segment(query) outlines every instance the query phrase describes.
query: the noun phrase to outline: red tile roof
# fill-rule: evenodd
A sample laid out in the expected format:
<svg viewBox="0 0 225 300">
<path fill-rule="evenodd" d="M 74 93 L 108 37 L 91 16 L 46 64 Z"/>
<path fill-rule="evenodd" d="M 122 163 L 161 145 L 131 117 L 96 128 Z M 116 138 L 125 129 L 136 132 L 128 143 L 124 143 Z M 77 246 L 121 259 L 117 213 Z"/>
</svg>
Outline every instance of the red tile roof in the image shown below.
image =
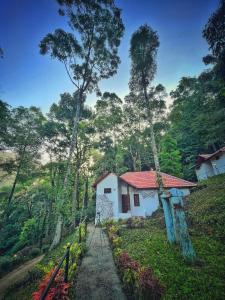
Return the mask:
<svg viewBox="0 0 225 300">
<path fill-rule="evenodd" d="M 158 188 L 158 184 L 156 178 L 156 172 L 154 171 L 143 171 L 141 172 L 128 172 L 120 176 L 121 179 L 130 185 L 138 189 Z M 164 187 L 167 188 L 171 188 L 176 187 L 178 188 L 193 187 L 197 185 L 193 183 L 170 175 L 169 175 L 165 173 L 161 173 Z"/>
</svg>

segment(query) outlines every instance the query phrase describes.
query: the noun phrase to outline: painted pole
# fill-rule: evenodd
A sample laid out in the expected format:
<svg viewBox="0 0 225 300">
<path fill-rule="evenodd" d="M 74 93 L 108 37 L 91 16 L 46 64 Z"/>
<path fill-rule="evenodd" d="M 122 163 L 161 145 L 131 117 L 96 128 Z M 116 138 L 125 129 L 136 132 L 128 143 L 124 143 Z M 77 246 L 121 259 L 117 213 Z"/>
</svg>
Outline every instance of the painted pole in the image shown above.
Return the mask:
<svg viewBox="0 0 225 300">
<path fill-rule="evenodd" d="M 174 243 L 176 240 L 174 230 L 173 218 L 170 203 L 170 194 L 168 193 L 165 193 L 161 194 L 161 200 L 164 212 L 164 215 L 166 227 L 167 233 L 167 238 L 170 243 Z"/>
<path fill-rule="evenodd" d="M 183 207 L 183 194 L 179 189 L 173 188 L 171 190 L 170 188 L 171 200 L 171 205 L 173 206 L 174 224 L 176 228 L 177 235 L 179 236 L 179 241 L 182 251 L 183 256 L 188 259 L 194 261 L 196 257 L 196 254 L 192 245 L 190 237 L 188 232 L 188 228 L 185 216 L 184 208 Z"/>
</svg>

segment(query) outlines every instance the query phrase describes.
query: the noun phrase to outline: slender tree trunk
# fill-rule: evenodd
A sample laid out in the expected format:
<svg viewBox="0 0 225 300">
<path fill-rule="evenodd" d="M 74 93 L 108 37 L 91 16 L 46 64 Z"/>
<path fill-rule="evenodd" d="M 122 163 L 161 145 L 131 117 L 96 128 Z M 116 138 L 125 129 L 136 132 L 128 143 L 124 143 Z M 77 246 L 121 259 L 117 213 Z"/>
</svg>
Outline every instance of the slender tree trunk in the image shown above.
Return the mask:
<svg viewBox="0 0 225 300">
<path fill-rule="evenodd" d="M 85 191 L 83 201 L 83 208 L 86 209 L 88 205 L 88 177 L 86 178 L 85 187 Z"/>
<path fill-rule="evenodd" d="M 77 140 L 78 125 L 80 118 L 81 103 L 83 99 L 83 92 L 81 91 L 79 95 L 79 99 L 77 103 L 76 112 L 75 118 L 74 118 L 71 142 L 69 152 L 69 156 L 67 162 L 67 168 L 65 177 L 64 182 L 64 188 L 66 189 L 68 182 L 69 177 L 71 173 L 71 162 L 72 158 L 75 148 Z"/>
<path fill-rule="evenodd" d="M 67 167 L 65 176 L 64 180 L 64 184 L 62 192 L 59 197 L 60 197 L 59 201 L 61 201 L 60 206 L 62 207 L 64 202 L 65 194 L 66 189 L 67 191 L 68 181 L 69 177 L 71 173 L 71 165 L 72 157 L 74 152 L 77 139 L 78 124 L 80 119 L 81 101 L 82 103 L 83 97 L 83 91 L 82 89 L 79 93 L 79 98 L 77 102 L 76 113 L 73 124 L 72 136 L 69 151 L 69 156 L 67 162 Z M 55 232 L 52 244 L 51 245 L 50 249 L 52 249 L 57 245 L 59 244 L 61 238 L 63 221 L 63 216 L 61 212 L 59 212 L 57 220 Z"/>
<path fill-rule="evenodd" d="M 157 180 L 159 187 L 159 193 L 161 194 L 163 191 L 163 186 L 162 177 L 160 171 L 160 166 L 159 162 L 157 149 L 156 145 L 154 132 L 153 127 L 153 126 L 151 123 L 150 130 L 151 140 L 151 144 L 153 155 L 155 167 L 156 170 Z"/>
<path fill-rule="evenodd" d="M 16 186 L 20 173 L 20 172 L 22 165 L 22 160 L 19 164 L 19 167 L 18 165 L 16 176 L 14 180 L 13 184 L 8 200 L 8 207 L 10 206 L 15 190 Z"/>
<path fill-rule="evenodd" d="M 51 245 L 49 250 L 51 250 L 58 245 L 61 239 L 62 232 L 63 218 L 62 214 L 60 212 L 58 215 L 55 231 L 54 237 Z"/>
<path fill-rule="evenodd" d="M 152 116 L 150 111 L 150 107 L 148 107 L 148 115 L 150 126 L 150 127 L 151 145 L 155 167 L 156 170 L 157 182 L 159 186 L 159 194 L 163 193 L 164 187 L 163 189 L 163 184 L 161 175 L 160 170 L 160 166 L 159 162 L 157 149 L 155 140 L 155 136 L 153 127 Z M 144 86 L 144 94 L 146 102 L 146 105 L 148 105 L 148 100 L 147 89 L 145 85 Z"/>
<path fill-rule="evenodd" d="M 76 171 L 75 177 L 74 188 L 72 202 L 72 214 L 73 226 L 75 227 L 76 224 L 75 223 L 76 219 L 75 221 L 75 213 L 77 209 L 78 211 L 80 207 L 79 206 L 79 171 L 77 166 Z"/>
</svg>

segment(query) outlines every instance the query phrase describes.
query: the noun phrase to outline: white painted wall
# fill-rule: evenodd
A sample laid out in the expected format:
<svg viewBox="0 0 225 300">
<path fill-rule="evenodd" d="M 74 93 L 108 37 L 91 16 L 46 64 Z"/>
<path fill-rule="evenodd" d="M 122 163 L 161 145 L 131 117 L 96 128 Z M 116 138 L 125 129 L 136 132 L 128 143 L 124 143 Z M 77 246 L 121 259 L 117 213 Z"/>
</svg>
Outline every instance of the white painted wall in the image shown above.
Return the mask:
<svg viewBox="0 0 225 300">
<path fill-rule="evenodd" d="M 111 188 L 111 194 L 105 194 L 108 200 L 112 202 L 113 210 L 113 217 L 116 221 L 120 218 L 125 219 L 134 216 L 142 216 L 144 217 L 153 215 L 151 214 L 158 209 L 159 205 L 158 191 L 155 189 L 146 189 L 144 190 L 136 189 L 130 186 L 128 187 L 126 183 L 118 179 L 118 177 L 114 174 L 109 174 L 106 178 L 101 181 L 97 186 L 96 193 L 96 200 L 100 196 L 104 195 L 104 188 Z M 130 203 L 130 210 L 126 213 L 122 213 L 122 194 L 127 194 L 128 189 L 129 187 Z M 134 206 L 134 194 L 139 194 L 139 198 L 140 206 Z M 188 188 L 184 188 L 180 189 L 183 193 L 184 197 L 185 196 L 191 193 Z M 102 204 L 100 202 L 96 201 L 96 214 L 100 208 L 97 206 Z"/>
<path fill-rule="evenodd" d="M 215 159 L 215 158 L 211 160 L 212 165 L 215 175 L 216 175 L 220 174 L 225 173 L 225 153 L 222 154 L 222 155 L 217 158 L 219 159 Z"/>
<path fill-rule="evenodd" d="M 145 217 L 147 216 L 151 216 L 153 212 L 157 210 L 159 206 L 159 202 L 158 195 L 157 191 L 153 189 L 142 190 L 136 189 L 130 186 L 129 185 L 130 205 L 131 209 L 127 214 L 122 213 L 122 194 L 127 194 L 127 184 L 122 181 L 121 180 L 119 185 L 120 187 L 119 208 L 120 218 L 126 218 L 126 214 L 128 218 L 131 216 L 141 216 Z M 139 198 L 140 206 L 134 206 L 134 194 L 139 194 Z M 143 192 L 150 194 L 148 195 L 150 196 L 146 198 L 142 196 Z"/>
<path fill-rule="evenodd" d="M 119 213 L 118 204 L 118 178 L 116 174 L 110 173 L 109 175 L 97 184 L 96 193 L 96 199 L 98 199 L 98 196 L 104 195 L 104 189 L 107 188 L 111 188 L 111 193 L 109 193 L 105 194 L 109 201 L 111 201 L 113 206 L 113 216 L 118 219 L 118 211 Z M 96 215 L 99 210 L 98 203 L 96 200 Z"/>
<path fill-rule="evenodd" d="M 221 154 L 223 155 L 218 156 L 218 159 L 215 158 L 208 161 L 202 163 L 199 169 L 196 169 L 196 174 L 199 181 L 202 180 L 206 179 L 213 176 L 220 174 L 225 173 L 225 153 Z"/>
<path fill-rule="evenodd" d="M 207 162 L 202 163 L 199 169 L 196 169 L 196 172 L 197 178 L 200 182 L 200 180 L 208 179 L 206 178 L 211 177 L 215 175 L 213 168 L 210 161 L 205 161 Z"/>
</svg>

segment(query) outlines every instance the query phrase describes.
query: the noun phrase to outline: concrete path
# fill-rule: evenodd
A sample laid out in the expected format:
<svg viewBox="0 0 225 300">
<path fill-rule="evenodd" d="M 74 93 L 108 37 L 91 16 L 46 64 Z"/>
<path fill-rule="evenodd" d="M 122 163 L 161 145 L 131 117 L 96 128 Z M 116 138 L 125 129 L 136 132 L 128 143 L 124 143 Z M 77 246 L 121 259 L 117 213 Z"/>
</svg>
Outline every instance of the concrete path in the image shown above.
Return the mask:
<svg viewBox="0 0 225 300">
<path fill-rule="evenodd" d="M 88 237 L 87 242 L 88 251 L 83 259 L 82 264 L 79 271 L 75 288 L 75 294 L 76 299 L 83 300 L 124 300 L 126 299 L 121 287 L 121 284 L 114 263 L 108 239 L 106 235 L 100 228 L 95 228 L 93 225 L 88 227 L 88 231 L 89 233 Z"/>
<path fill-rule="evenodd" d="M 22 265 L 16 269 L 7 274 L 2 278 L 0 280 L 0 299 L 2 299 L 4 295 L 4 294 L 8 288 L 16 283 L 20 282 L 27 274 L 33 267 L 36 264 L 41 261 L 44 256 L 45 255 L 41 255 L 31 260 L 26 262 Z"/>
</svg>

